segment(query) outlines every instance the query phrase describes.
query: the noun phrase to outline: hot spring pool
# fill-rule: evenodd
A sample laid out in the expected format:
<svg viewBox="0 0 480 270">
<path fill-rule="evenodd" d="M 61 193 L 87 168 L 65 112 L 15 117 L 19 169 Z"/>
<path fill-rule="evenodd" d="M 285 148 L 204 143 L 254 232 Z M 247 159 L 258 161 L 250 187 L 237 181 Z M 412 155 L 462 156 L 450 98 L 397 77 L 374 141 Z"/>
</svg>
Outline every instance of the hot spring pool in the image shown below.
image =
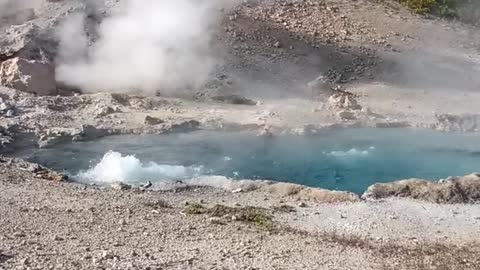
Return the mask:
<svg viewBox="0 0 480 270">
<path fill-rule="evenodd" d="M 248 133 L 229 133 L 214 131 L 200 131 L 184 134 L 158 135 L 133 135 L 113 136 L 87 142 L 79 142 L 57 145 L 49 149 L 27 149 L 15 151 L 15 156 L 24 158 L 58 170 L 64 170 L 77 181 L 106 183 L 114 181 L 121 181 L 134 184 L 149 181 L 182 180 L 204 175 L 220 175 L 235 179 L 265 179 L 297 183 L 314 187 L 320 187 L 335 190 L 346 190 L 361 194 L 370 184 L 414 177 L 435 180 L 453 175 L 463 175 L 480 170 L 480 136 L 464 134 L 448 134 L 425 130 L 397 129 L 339 129 L 308 137 L 294 136 L 283 136 L 270 138 L 258 137 Z"/>
</svg>

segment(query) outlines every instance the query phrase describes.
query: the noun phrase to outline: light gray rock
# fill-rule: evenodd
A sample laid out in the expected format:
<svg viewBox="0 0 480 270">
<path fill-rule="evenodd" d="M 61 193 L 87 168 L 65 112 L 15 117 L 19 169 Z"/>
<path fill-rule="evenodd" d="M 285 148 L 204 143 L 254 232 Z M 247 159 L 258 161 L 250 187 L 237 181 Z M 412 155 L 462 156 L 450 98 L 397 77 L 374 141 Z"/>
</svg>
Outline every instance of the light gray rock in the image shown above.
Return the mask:
<svg viewBox="0 0 480 270">
<path fill-rule="evenodd" d="M 356 118 L 355 114 L 353 112 L 344 110 L 345 111 L 340 111 L 338 114 L 339 117 L 343 120 L 355 120 Z"/>
<path fill-rule="evenodd" d="M 475 132 L 480 130 L 480 114 L 464 114 L 460 115 L 446 114 L 439 114 L 435 116 L 438 122 L 436 125 L 436 129 L 444 131 L 452 131 L 471 132 Z"/>
<path fill-rule="evenodd" d="M 8 109 L 5 115 L 8 117 L 13 117 L 15 115 L 15 111 L 13 109 L 9 109 L 9 111 Z"/>
<path fill-rule="evenodd" d="M 53 35 L 46 30 L 31 22 L 20 25 L 13 25 L 6 29 L 5 34 L 0 36 L 0 60 L 6 60 L 13 57 L 18 57 L 31 60 L 48 61 L 53 61 L 56 54 L 57 42 L 52 37 Z"/>
<path fill-rule="evenodd" d="M 120 182 L 116 182 L 111 184 L 111 188 L 115 190 L 127 190 L 131 189 L 131 186 L 127 184 Z"/>
<path fill-rule="evenodd" d="M 474 203 L 480 201 L 480 174 L 475 173 L 461 177 L 452 177 L 436 182 L 420 179 L 409 179 L 386 183 L 380 183 L 370 186 L 362 196 L 362 199 L 373 200 L 391 197 L 405 197 L 439 203 Z"/>
<path fill-rule="evenodd" d="M 355 110 L 359 110 L 362 108 L 361 107 L 353 96 L 347 94 L 341 93 L 337 93 L 332 95 L 328 98 L 328 99 L 327 103 L 330 109 L 344 109 Z"/>
<path fill-rule="evenodd" d="M 1 85 L 30 93 L 35 93 L 39 95 L 56 95 L 57 93 L 55 79 L 55 73 L 54 66 L 46 62 L 34 60 L 28 60 L 16 57 L 3 62 L 0 66 L 0 81 Z"/>
<path fill-rule="evenodd" d="M 145 118 L 144 123 L 146 125 L 156 125 L 164 123 L 165 121 L 161 119 L 147 115 Z"/>
</svg>

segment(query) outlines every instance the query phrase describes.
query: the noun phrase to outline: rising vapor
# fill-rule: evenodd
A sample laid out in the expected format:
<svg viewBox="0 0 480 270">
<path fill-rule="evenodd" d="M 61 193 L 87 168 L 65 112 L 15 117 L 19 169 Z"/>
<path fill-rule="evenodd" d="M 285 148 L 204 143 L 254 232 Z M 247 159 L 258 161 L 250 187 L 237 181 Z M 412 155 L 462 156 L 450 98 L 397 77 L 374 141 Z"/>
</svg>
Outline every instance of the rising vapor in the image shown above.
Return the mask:
<svg viewBox="0 0 480 270">
<path fill-rule="evenodd" d="M 126 92 L 138 91 L 145 94 L 166 93 L 199 87 L 204 83 L 215 64 L 211 44 L 215 26 L 219 19 L 220 1 L 178 0 L 125 0 L 116 12 L 101 22 L 97 29 L 98 38 L 92 46 L 88 46 L 85 22 L 86 14 L 71 14 L 58 30 L 60 44 L 56 72 L 57 81 L 80 88 L 85 93 L 103 91 Z"/>
</svg>

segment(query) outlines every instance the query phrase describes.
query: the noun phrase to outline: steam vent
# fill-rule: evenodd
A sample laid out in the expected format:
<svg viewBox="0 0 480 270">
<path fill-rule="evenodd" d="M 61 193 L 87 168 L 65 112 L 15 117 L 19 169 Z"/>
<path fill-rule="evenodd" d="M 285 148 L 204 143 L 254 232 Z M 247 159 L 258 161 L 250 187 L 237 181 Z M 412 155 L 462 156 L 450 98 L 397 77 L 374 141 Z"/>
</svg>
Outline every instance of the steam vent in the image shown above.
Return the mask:
<svg viewBox="0 0 480 270">
<path fill-rule="evenodd" d="M 480 64 L 480 3 L 469 0 L 389 0 L 381 1 L 355 0 L 0 0 L 0 269 L 132 270 L 141 269 L 257 269 L 261 270 L 374 269 L 480 269 Z"/>
</svg>

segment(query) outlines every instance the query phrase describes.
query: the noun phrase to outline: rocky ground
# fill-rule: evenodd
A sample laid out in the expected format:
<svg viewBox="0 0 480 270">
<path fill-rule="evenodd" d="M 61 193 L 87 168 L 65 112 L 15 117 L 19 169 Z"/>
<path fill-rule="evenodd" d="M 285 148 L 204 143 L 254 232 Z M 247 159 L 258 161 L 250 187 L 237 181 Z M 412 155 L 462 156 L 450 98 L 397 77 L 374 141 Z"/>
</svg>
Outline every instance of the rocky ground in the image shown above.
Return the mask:
<svg viewBox="0 0 480 270">
<path fill-rule="evenodd" d="M 7 269 L 478 269 L 480 248 L 477 238 L 480 232 L 480 208 L 475 205 L 443 205 L 406 200 L 390 199 L 384 201 L 328 204 L 302 200 L 265 191 L 235 192 L 205 187 L 192 187 L 158 191 L 124 190 L 94 187 L 48 180 L 29 166 L 21 163 L 2 160 L 0 168 L 3 172 L 0 177 L 0 226 L 0 267 Z"/>
<path fill-rule="evenodd" d="M 476 112 L 478 101 L 480 39 L 476 27 L 417 16 L 392 1 L 343 0 L 339 1 L 279 1 L 244 1 L 233 8 L 224 10 L 222 23 L 215 36 L 215 45 L 222 60 L 208 84 L 194 92 L 152 96 L 110 93 L 80 94 L 78 90 L 58 83 L 53 74 L 57 42 L 52 33 L 65 14 L 83 8 L 77 1 L 42 1 L 34 8 L 0 16 L 0 74 L 0 140 L 5 156 L 15 146 L 27 143 L 32 147 L 47 147 L 62 141 L 89 140 L 112 134 L 183 132 L 198 129 L 251 130 L 265 136 L 287 134 L 308 135 L 326 127 L 415 127 L 458 132 L 478 132 L 480 117 Z M 253 183 L 244 186 L 234 183 L 228 187 L 171 187 L 162 191 L 86 186 L 62 181 L 64 176 L 19 161 L 2 158 L 0 165 L 0 269 L 478 269 L 480 250 L 478 240 L 480 220 L 480 188 L 478 174 L 435 183 L 413 180 L 371 187 L 363 197 L 283 184 Z M 88 17 L 93 25 L 118 1 L 107 1 L 106 7 Z"/>
</svg>

